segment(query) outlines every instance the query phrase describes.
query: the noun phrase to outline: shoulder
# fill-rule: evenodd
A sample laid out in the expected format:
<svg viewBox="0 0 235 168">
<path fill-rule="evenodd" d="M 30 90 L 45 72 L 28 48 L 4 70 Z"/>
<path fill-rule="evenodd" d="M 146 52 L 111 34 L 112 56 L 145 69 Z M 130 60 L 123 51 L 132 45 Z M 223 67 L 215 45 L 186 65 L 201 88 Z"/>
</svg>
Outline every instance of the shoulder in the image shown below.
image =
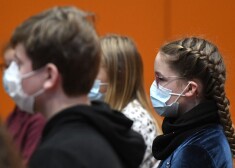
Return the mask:
<svg viewBox="0 0 235 168">
<path fill-rule="evenodd" d="M 42 149 L 49 149 L 47 148 L 59 149 L 62 151 L 66 150 L 68 152 L 76 151 L 76 154 L 79 155 L 85 153 L 90 155 L 90 157 L 97 155 L 91 151 L 102 151 L 102 154 L 111 153 L 113 152 L 113 149 L 110 143 L 107 142 L 107 140 L 104 135 L 103 135 L 93 127 L 88 125 L 80 124 L 81 125 L 76 125 L 72 127 L 62 128 L 59 129 L 55 132 L 48 134 L 44 137 L 43 136 L 42 141 L 39 147 Z"/>
<path fill-rule="evenodd" d="M 232 164 L 232 157 L 229 145 L 227 140 L 220 125 L 213 125 L 208 127 L 207 127 L 200 130 L 188 138 L 174 151 L 172 160 L 172 164 L 177 165 L 179 166 L 177 167 L 183 167 L 187 165 L 190 167 L 196 166 L 197 167 L 208 165 L 208 167 L 230 167 Z"/>
<path fill-rule="evenodd" d="M 130 110 L 133 111 L 134 109 L 138 110 L 136 109 L 141 110 L 143 110 L 143 108 L 139 102 L 135 99 L 135 100 L 132 101 L 128 103 L 126 107 L 121 111 L 125 112 Z"/>
<path fill-rule="evenodd" d="M 35 133 L 41 134 L 43 130 L 46 123 L 46 121 L 44 117 L 40 114 L 31 114 L 27 117 L 29 118 L 25 121 L 25 124 L 24 124 L 27 129 L 28 132 L 33 132 L 35 137 Z"/>
<path fill-rule="evenodd" d="M 151 121 L 153 120 L 151 116 L 148 111 L 144 108 L 143 107 L 139 102 L 138 100 L 133 100 L 132 102 L 128 103 L 128 105 L 122 110 L 123 114 L 124 114 L 129 118 L 135 121 L 136 120 L 151 120 Z"/>
<path fill-rule="evenodd" d="M 214 146 L 219 146 L 218 150 L 219 149 L 222 150 L 222 148 L 226 148 L 230 150 L 228 142 L 221 125 L 214 124 L 207 127 L 203 128 L 195 133 L 186 140 L 183 144 L 184 145 L 190 144 L 195 145 L 201 146 L 207 150 L 210 151 L 216 147 Z M 223 152 L 225 152 L 224 149 Z"/>
<path fill-rule="evenodd" d="M 27 112 L 23 111 L 16 106 L 13 112 L 9 115 L 8 120 L 9 124 L 16 122 L 19 122 L 26 126 L 27 125 L 35 125 L 40 126 L 40 125 L 44 126 L 46 122 L 46 120 L 42 114 L 40 113 L 31 114 Z"/>
<path fill-rule="evenodd" d="M 154 124 L 154 120 L 153 118 L 146 109 L 142 107 L 142 105 L 136 100 L 134 100 L 128 104 L 122 111 L 123 114 L 130 119 L 134 121 L 134 125 L 138 124 L 140 126 L 152 126 L 156 124 Z"/>
<path fill-rule="evenodd" d="M 129 119 L 133 120 L 133 122 L 132 129 L 137 132 L 141 134 L 145 141 L 146 146 L 147 145 L 149 153 L 150 152 L 151 152 L 152 143 L 154 139 L 157 135 L 157 130 L 154 119 L 149 113 L 146 109 L 145 110 L 137 100 L 134 100 L 128 104 L 123 110 L 123 114 L 127 116 Z"/>
<path fill-rule="evenodd" d="M 40 144 L 38 148 L 31 158 L 30 168 L 65 168 L 94 167 L 98 165 L 105 168 L 108 167 L 112 167 L 112 164 L 115 164 L 115 168 L 121 164 L 117 155 L 112 148 L 109 143 L 100 136 L 96 132 L 89 129 L 85 130 L 86 129 L 80 129 L 80 132 L 75 131 L 68 131 L 68 133 L 65 133 L 66 130 L 60 130 L 63 131 L 58 134 L 50 136 Z"/>
<path fill-rule="evenodd" d="M 39 124 L 43 124 L 43 126 L 46 122 L 46 118 L 45 120 L 44 116 L 41 115 L 43 114 L 37 113 L 35 114 L 30 114 L 29 119 L 30 122 L 32 123 Z"/>
<path fill-rule="evenodd" d="M 215 164 L 212 159 L 208 152 L 203 148 L 199 146 L 195 145 L 187 145 L 174 152 L 172 156 L 165 161 L 164 162 L 163 164 L 166 165 L 171 165 L 172 168 L 176 168 L 180 167 L 183 168 L 189 167 L 193 168 L 204 167 L 215 167 Z"/>
<path fill-rule="evenodd" d="M 17 107 L 16 107 L 14 111 L 10 116 L 7 121 L 7 126 L 10 131 L 12 134 L 17 135 L 24 135 L 24 137 L 29 137 L 35 139 L 37 139 L 40 135 L 45 125 L 46 121 L 44 117 L 40 114 L 38 113 L 34 114 L 30 114 L 26 112 L 21 110 Z M 18 136 L 18 138 L 21 138 L 23 136 Z M 27 138 L 27 140 L 31 140 L 29 139 Z M 33 139 L 32 141 L 34 141 Z"/>
<path fill-rule="evenodd" d="M 40 167 L 46 168 L 50 168 L 54 167 L 58 168 L 67 167 L 71 167 L 78 166 L 79 162 L 79 158 L 78 156 L 75 160 L 74 155 L 71 155 L 71 153 L 61 149 L 62 148 L 47 147 L 45 148 L 39 148 L 32 156 L 29 163 L 29 167 L 32 168 L 42 168 Z M 78 163 L 75 163 L 76 162 Z"/>
</svg>

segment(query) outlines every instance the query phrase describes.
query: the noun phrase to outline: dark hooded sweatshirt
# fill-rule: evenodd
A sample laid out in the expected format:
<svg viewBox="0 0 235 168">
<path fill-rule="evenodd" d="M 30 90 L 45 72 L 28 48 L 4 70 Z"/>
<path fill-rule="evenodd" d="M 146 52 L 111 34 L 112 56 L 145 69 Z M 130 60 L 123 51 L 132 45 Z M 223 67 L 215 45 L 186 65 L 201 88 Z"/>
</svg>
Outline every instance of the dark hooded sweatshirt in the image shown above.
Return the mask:
<svg viewBox="0 0 235 168">
<path fill-rule="evenodd" d="M 145 150 L 144 140 L 138 133 L 134 132 L 131 128 L 133 122 L 127 118 L 120 112 L 111 110 L 107 104 L 100 102 L 93 102 L 92 106 L 80 105 L 68 108 L 60 112 L 49 120 L 43 132 L 41 142 L 32 157 L 29 164 L 29 168 L 137 168 L 142 161 Z"/>
</svg>

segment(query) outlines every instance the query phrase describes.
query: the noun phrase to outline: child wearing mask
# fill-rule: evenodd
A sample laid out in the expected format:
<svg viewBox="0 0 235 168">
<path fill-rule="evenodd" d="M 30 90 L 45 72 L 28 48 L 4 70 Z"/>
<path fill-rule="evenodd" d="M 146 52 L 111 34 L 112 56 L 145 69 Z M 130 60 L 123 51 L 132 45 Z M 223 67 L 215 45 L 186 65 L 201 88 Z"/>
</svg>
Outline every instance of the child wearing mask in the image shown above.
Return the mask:
<svg viewBox="0 0 235 168">
<path fill-rule="evenodd" d="M 157 136 L 153 143 L 153 154 L 156 159 L 162 160 L 160 168 L 166 167 L 177 168 L 197 168 L 201 167 L 220 168 L 232 168 L 232 155 L 235 156 L 235 136 L 230 116 L 229 103 L 225 93 L 225 89 L 226 71 L 223 59 L 217 47 L 210 42 L 204 39 L 196 37 L 187 37 L 182 39 L 170 42 L 162 46 L 156 57 L 154 65 L 155 79 L 150 89 L 150 94 L 152 103 L 157 113 L 165 118 L 162 125 L 163 135 Z"/>
<path fill-rule="evenodd" d="M 101 38 L 101 45 L 102 51 L 101 66 L 97 77 L 89 96 L 91 100 L 102 100 L 109 104 L 112 108 L 120 111 L 130 119 L 134 121 L 132 128 L 143 136 L 145 143 L 147 147 L 144 158 L 139 168 L 150 168 L 158 166 L 158 161 L 152 157 L 152 143 L 155 137 L 161 132 L 155 120 L 151 114 L 151 106 L 150 106 L 144 89 L 143 68 L 143 64 L 140 53 L 138 51 L 133 41 L 129 37 L 117 35 L 108 35 Z"/>
<path fill-rule="evenodd" d="M 13 141 L 20 152 L 24 161 L 25 165 L 27 165 L 29 160 L 41 138 L 41 134 L 45 124 L 45 120 L 43 116 L 39 113 L 33 115 L 30 111 L 22 110 L 20 108 L 24 102 L 20 102 L 22 103 L 15 106 L 13 111 L 8 116 L 5 124 L 9 132 L 12 137 Z M 14 61 L 15 54 L 15 50 L 9 45 L 8 44 L 5 48 L 3 53 L 5 65 L 5 69 L 6 71 L 12 61 Z M 10 91 L 9 86 L 7 86 L 6 81 L 8 78 L 12 78 L 12 76 L 10 75 L 6 75 L 6 73 L 4 73 L 3 80 L 4 88 L 8 95 L 12 97 L 15 93 Z M 19 97 L 16 97 L 12 99 L 16 102 L 18 102 Z"/>
</svg>

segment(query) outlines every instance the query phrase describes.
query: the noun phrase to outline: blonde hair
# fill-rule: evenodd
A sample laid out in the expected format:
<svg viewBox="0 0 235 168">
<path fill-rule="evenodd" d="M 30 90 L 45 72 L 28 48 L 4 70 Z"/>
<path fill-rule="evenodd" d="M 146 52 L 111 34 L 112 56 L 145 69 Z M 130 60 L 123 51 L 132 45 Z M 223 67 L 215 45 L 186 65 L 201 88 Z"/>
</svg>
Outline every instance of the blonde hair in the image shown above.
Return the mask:
<svg viewBox="0 0 235 168">
<path fill-rule="evenodd" d="M 118 110 L 122 110 L 128 103 L 135 99 L 136 99 L 140 102 L 142 106 L 148 110 L 150 109 L 149 102 L 148 104 L 146 93 L 144 89 L 143 78 L 143 65 L 141 57 L 135 45 L 131 39 L 127 37 L 123 36 L 113 35 L 109 35 L 101 38 L 101 45 L 103 57 L 102 58 L 102 64 L 101 66 L 105 67 L 108 75 L 109 82 L 109 86 L 106 94 L 105 101 L 113 108 Z"/>
<path fill-rule="evenodd" d="M 109 85 L 105 97 L 104 101 L 110 105 L 114 109 L 121 111 L 126 107 L 128 103 L 129 103 L 135 99 L 137 99 L 144 109 L 146 109 L 152 117 L 156 127 L 158 134 L 162 133 L 158 123 L 152 115 L 152 109 L 150 105 L 148 97 L 144 88 L 143 65 L 142 59 L 133 41 L 129 38 L 125 36 L 113 35 L 107 35 L 101 39 L 101 45 L 102 53 L 101 62 L 101 66 L 106 69 Z"/>
<path fill-rule="evenodd" d="M 215 45 L 201 38 L 192 37 L 190 38 L 185 38 L 177 41 L 171 42 L 163 46 L 159 51 L 165 56 L 165 60 L 168 62 L 172 69 L 178 72 L 182 76 L 189 80 L 194 78 L 198 79 L 202 82 L 203 88 L 203 94 L 205 99 L 213 100 L 216 101 L 220 118 L 221 123 L 223 126 L 224 131 L 230 145 L 231 150 L 234 157 L 235 153 L 235 136 L 230 115 L 229 106 L 229 102 L 226 96 L 225 91 L 226 70 L 224 62 L 222 57 Z"/>
</svg>

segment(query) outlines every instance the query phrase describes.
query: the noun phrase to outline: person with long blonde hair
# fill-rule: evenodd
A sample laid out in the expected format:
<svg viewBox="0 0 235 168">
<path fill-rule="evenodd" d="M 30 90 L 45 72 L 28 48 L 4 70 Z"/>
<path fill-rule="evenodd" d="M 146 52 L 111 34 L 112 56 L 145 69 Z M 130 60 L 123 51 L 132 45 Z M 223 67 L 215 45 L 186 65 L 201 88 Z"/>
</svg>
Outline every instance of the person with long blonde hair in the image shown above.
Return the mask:
<svg viewBox="0 0 235 168">
<path fill-rule="evenodd" d="M 137 48 L 134 43 L 130 38 L 126 36 L 116 35 L 107 35 L 101 38 L 101 42 L 102 54 L 100 70 L 97 77 L 92 90 L 89 95 L 91 100 L 96 100 L 98 99 L 103 100 L 107 103 L 114 109 L 120 111 L 133 121 L 133 125 L 132 128 L 143 136 L 145 143 L 147 147 L 144 159 L 140 167 L 145 168 L 149 168 L 157 165 L 157 161 L 153 158 L 151 150 L 153 139 L 158 135 L 160 131 L 156 122 L 151 114 L 151 107 L 148 100 L 144 87 L 143 64 L 140 53 L 138 52 Z"/>
</svg>

